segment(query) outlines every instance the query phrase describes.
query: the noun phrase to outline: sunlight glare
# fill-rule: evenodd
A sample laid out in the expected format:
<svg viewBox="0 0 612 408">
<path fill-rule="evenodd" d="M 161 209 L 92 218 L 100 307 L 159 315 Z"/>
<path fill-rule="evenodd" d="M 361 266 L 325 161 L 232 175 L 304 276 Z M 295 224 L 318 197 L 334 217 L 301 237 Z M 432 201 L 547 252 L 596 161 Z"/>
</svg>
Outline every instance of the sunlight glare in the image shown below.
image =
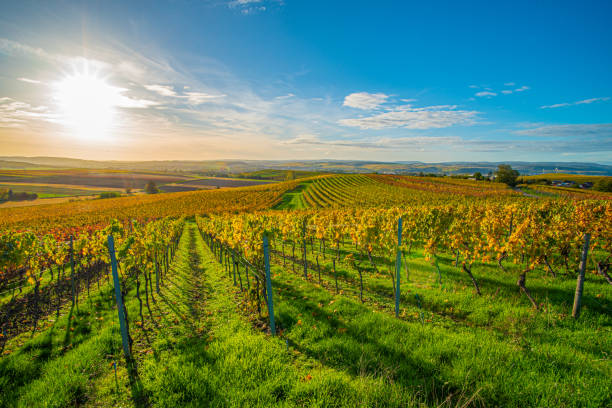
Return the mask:
<svg viewBox="0 0 612 408">
<path fill-rule="evenodd" d="M 68 76 L 55 84 L 55 96 L 60 108 L 61 122 L 73 131 L 78 138 L 89 140 L 102 140 L 108 137 L 115 118 L 115 106 L 121 90 L 106 83 L 104 79 L 92 74 L 86 66 L 83 71 Z"/>
</svg>

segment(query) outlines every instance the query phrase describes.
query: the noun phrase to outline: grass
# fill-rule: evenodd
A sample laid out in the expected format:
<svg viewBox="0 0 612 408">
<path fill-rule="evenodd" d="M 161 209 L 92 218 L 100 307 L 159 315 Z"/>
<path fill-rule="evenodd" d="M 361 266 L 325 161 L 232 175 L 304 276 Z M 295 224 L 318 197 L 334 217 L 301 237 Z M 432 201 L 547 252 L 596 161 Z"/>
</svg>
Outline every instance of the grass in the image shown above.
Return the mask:
<svg viewBox="0 0 612 408">
<path fill-rule="evenodd" d="M 55 187 L 51 185 L 46 186 L 42 185 L 20 185 L 4 184 L 0 183 L 0 189 L 10 189 L 14 192 L 21 192 L 36 193 L 39 198 L 52 198 L 89 195 L 106 192 L 103 188 L 94 190 L 90 189 L 86 189 L 59 187 Z"/>
<path fill-rule="evenodd" d="M 270 337 L 255 328 L 243 311 L 244 301 L 239 297 L 222 270 L 205 248 L 195 226 L 190 224 L 177 259 L 183 275 L 176 275 L 183 292 L 191 295 L 176 301 L 177 313 L 186 317 L 179 320 L 177 330 L 161 331 L 154 345 L 159 351 L 156 358 L 148 358 L 143 364 L 143 384 L 149 391 L 152 404 L 159 407 L 175 406 L 382 406 L 384 401 L 393 401 L 392 406 L 404 406 L 412 401 L 411 395 L 401 395 L 396 387 L 384 388 L 382 379 L 356 379 L 344 372 L 331 369 L 287 346 L 284 340 Z"/>
<path fill-rule="evenodd" d="M 112 323 L 117 316 L 109 285 L 80 304 L 78 308 L 64 308 L 59 318 L 54 315 L 47 317 L 52 323 L 50 328 L 23 342 L 24 336 L 17 337 L 7 344 L 5 352 L 14 351 L 0 360 L 0 387 L 3 391 L 0 395 L 0 407 L 26 407 L 39 406 L 58 407 L 81 404 L 88 399 L 91 379 L 98 376 L 109 367 L 109 362 L 118 360 L 117 346 L 118 328 Z"/>
<path fill-rule="evenodd" d="M 316 273 L 311 274 L 309 283 L 276 267 L 275 281 L 280 290 L 279 323 L 292 343 L 300 346 L 303 353 L 322 359 L 326 364 L 358 373 L 364 370 L 363 365 L 375 375 L 393 374 L 392 380 L 409 388 L 416 387 L 429 403 L 439 403 L 439 397 L 448 395 L 477 396 L 485 406 L 606 406 L 611 402 L 612 388 L 607 380 L 612 373 L 608 350 L 612 348 L 611 317 L 612 304 L 604 299 L 612 297 L 611 287 L 598 277 L 590 277 L 580 320 L 568 318 L 575 285 L 575 280 L 554 280 L 534 273 L 528 280 L 528 287 L 543 306 L 543 311 L 534 311 L 524 296 L 519 294 L 515 284 L 516 273 L 504 273 L 489 265 L 478 265 L 473 268 L 485 294 L 481 297 L 473 295 L 467 276 L 455 269 L 450 258 L 439 259 L 442 272 L 442 286 L 435 268 L 417 252 L 410 259 L 410 281 L 402 286 L 401 320 L 393 318 L 392 283 L 386 275 L 366 271 L 365 305 L 359 302 L 355 284 L 348 288 L 346 279 L 357 279 L 357 273 L 337 262 L 337 273 L 346 278 L 340 285 L 342 295 L 336 295 L 331 276 L 323 274 L 322 286 L 317 283 Z M 321 266 L 330 269 L 329 256 L 326 261 L 319 259 Z M 303 271 L 297 266 L 297 276 Z"/>
<path fill-rule="evenodd" d="M 309 180 L 301 183 L 295 188 L 283 194 L 281 201 L 273 208 L 276 209 L 302 209 L 306 208 L 306 204 L 304 202 L 302 193 L 312 184 L 313 180 Z"/>
<path fill-rule="evenodd" d="M 608 352 L 612 347 L 610 301 L 612 289 L 599 278 L 589 275 L 585 287 L 584 309 L 579 321 L 567 317 L 575 282 L 532 273 L 526 283 L 544 310 L 536 312 L 516 289 L 513 268 L 505 273 L 490 265 L 474 265 L 474 272 L 482 287 L 483 297 L 474 296 L 466 276 L 454 267 L 451 257 L 440 257 L 442 284 L 434 267 L 416 251 L 409 257 L 410 279 L 402 282 L 401 319 L 394 318 L 391 280 L 381 271 L 392 267 L 392 262 L 376 259 L 380 274 L 366 266 L 365 303 L 361 303 L 355 290 L 356 272 L 337 261 L 341 293 L 336 294 L 329 268 L 332 251 L 318 258 L 323 270 L 321 285 L 313 271 L 307 280 L 277 257 L 273 258 L 274 307 L 280 336 L 270 337 L 264 320 L 256 315 L 206 247 L 193 222 L 187 222 L 171 270 L 149 310 L 144 307 L 145 325 L 138 325 L 138 306 L 133 287 L 126 297 L 137 369 L 129 369 L 123 361 L 115 307 L 109 284 L 73 309 L 65 308 L 58 320 L 50 316 L 50 328 L 30 338 L 19 337 L 6 344 L 11 353 L 0 360 L 0 406 L 153 406 L 158 407 L 309 406 L 332 407 L 441 406 L 445 407 L 490 406 L 526 407 L 531 406 L 609 406 L 612 401 L 611 367 Z M 315 254 L 308 249 L 308 261 L 313 263 Z"/>
</svg>

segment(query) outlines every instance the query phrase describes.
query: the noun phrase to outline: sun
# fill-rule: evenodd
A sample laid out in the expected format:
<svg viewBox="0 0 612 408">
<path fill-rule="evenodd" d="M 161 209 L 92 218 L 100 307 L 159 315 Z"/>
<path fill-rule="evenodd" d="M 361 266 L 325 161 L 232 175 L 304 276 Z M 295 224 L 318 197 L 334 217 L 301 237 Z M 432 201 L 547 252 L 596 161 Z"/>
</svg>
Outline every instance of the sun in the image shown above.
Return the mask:
<svg viewBox="0 0 612 408">
<path fill-rule="evenodd" d="M 102 78 L 85 67 L 82 71 L 71 74 L 54 84 L 54 97 L 58 104 L 60 112 L 60 122 L 72 130 L 78 138 L 88 140 L 102 140 L 108 138 L 115 121 L 115 108 L 120 89 L 110 85 Z"/>
</svg>

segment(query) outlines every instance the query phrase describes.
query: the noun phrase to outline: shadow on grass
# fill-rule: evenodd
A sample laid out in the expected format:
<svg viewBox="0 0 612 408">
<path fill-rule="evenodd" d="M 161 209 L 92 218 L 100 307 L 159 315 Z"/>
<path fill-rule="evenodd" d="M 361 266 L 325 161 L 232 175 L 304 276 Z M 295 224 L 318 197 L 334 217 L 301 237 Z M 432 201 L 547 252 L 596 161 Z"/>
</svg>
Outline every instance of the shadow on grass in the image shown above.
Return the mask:
<svg viewBox="0 0 612 408">
<path fill-rule="evenodd" d="M 127 369 L 128 373 L 131 392 L 132 401 L 136 407 L 146 407 L 150 406 L 148 393 L 143 386 L 138 372 L 138 368 L 135 361 L 132 359 L 127 360 Z"/>
<path fill-rule="evenodd" d="M 325 310 L 313 301 L 305 299 L 305 292 L 298 290 L 293 286 L 275 281 L 275 286 L 283 291 L 283 296 L 296 297 L 288 302 L 303 314 L 311 315 L 315 318 L 316 326 L 320 328 L 329 327 L 334 334 L 327 334 L 317 339 L 312 339 L 313 343 L 308 345 L 292 341 L 288 342 L 292 347 L 309 357 L 333 369 L 345 370 L 355 377 L 367 377 L 380 378 L 386 383 L 395 383 L 412 390 L 416 388 L 430 406 L 437 404 L 443 399 L 462 394 L 466 390 L 440 378 L 439 365 L 412 358 L 410 353 L 395 350 L 377 340 L 376 335 L 382 334 L 374 328 L 368 329 L 358 325 L 339 320 L 335 314 Z M 301 325 L 297 318 L 280 307 L 277 320 L 280 328 L 291 329 L 297 324 Z M 371 314 L 371 308 L 351 302 L 355 315 L 364 315 Z M 452 364 L 452 355 L 442 353 L 439 363 Z M 472 388 L 468 393 L 475 394 L 477 390 Z"/>
</svg>

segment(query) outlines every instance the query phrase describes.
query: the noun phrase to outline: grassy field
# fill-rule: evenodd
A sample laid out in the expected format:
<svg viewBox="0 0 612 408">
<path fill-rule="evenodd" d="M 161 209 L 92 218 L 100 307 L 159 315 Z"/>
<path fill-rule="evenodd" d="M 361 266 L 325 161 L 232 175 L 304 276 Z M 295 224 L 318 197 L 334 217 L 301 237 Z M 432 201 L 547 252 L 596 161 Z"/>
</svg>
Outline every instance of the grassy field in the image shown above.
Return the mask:
<svg viewBox="0 0 612 408">
<path fill-rule="evenodd" d="M 49 316 L 46 329 L 33 336 L 25 334 L 10 341 L 0 362 L 0 406 L 89 406 L 93 407 L 130 406 L 319 406 L 323 407 L 478 406 L 610 406 L 612 392 L 610 359 L 605 350 L 612 349 L 610 302 L 611 288 L 601 280 L 591 279 L 581 321 L 564 319 L 573 287 L 573 281 L 547 282 L 548 276 L 533 276 L 530 286 L 546 310 L 538 313 L 513 288 L 514 272 L 501 273 L 495 266 L 481 265 L 476 275 L 483 283 L 483 297 L 474 296 L 465 277 L 453 267 L 451 258 L 441 258 L 442 284 L 433 266 L 416 251 L 409 257 L 410 277 L 403 287 L 401 319 L 392 317 L 391 282 L 383 275 L 368 271 L 364 303 L 360 303 L 354 282 L 356 273 L 337 263 L 341 289 L 337 294 L 330 270 L 332 251 L 320 262 L 324 271 L 320 282 L 312 270 L 307 281 L 277 256 L 273 257 L 274 302 L 280 336 L 270 337 L 265 320 L 258 318 L 204 244 L 193 221 L 185 227 L 171 271 L 149 310 L 144 307 L 145 325 L 138 325 L 138 307 L 133 286 L 126 296 L 133 342 L 134 366 L 127 367 L 120 353 L 121 348 L 112 293 L 107 283 L 75 308 L 64 308 L 59 317 Z"/>
<path fill-rule="evenodd" d="M 86 188 L 76 185 L 69 186 L 65 185 L 32 183 L 15 183 L 11 184 L 7 183 L 0 183 L 0 189 L 10 189 L 14 192 L 21 192 L 36 193 L 39 198 L 49 198 L 92 195 L 110 191 L 121 191 L 121 189 L 105 188 L 107 189 L 95 188 Z"/>
</svg>

